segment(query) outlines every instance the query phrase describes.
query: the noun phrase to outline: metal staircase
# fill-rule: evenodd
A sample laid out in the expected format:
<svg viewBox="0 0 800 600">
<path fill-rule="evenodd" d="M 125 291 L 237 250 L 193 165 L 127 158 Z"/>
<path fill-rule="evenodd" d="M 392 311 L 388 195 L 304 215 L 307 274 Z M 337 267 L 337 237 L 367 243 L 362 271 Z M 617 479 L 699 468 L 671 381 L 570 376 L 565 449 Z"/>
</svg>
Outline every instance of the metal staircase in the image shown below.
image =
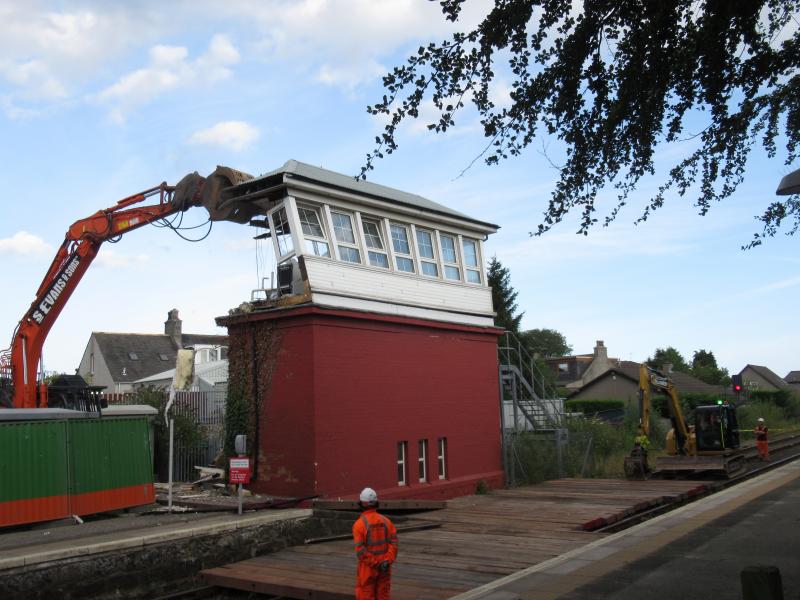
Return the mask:
<svg viewBox="0 0 800 600">
<path fill-rule="evenodd" d="M 534 359 L 518 338 L 512 333 L 507 331 L 501 338 L 498 349 L 501 407 L 501 419 L 504 430 L 510 429 L 515 431 L 528 430 L 540 431 L 545 430 L 550 431 L 561 428 L 563 417 L 563 399 L 559 397 L 555 388 L 549 383 Z"/>
</svg>

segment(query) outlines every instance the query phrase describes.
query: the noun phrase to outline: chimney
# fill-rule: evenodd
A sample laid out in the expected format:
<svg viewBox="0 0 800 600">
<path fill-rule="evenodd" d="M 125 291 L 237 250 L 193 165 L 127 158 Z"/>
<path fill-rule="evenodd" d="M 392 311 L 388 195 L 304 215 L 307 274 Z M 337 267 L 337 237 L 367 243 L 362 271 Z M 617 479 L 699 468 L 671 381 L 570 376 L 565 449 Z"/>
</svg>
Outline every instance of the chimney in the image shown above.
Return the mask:
<svg viewBox="0 0 800 600">
<path fill-rule="evenodd" d="M 666 375 L 670 375 L 673 371 L 673 364 L 671 363 L 665 363 L 662 368 L 663 373 Z"/>
<path fill-rule="evenodd" d="M 168 318 L 164 325 L 164 333 L 169 336 L 177 348 L 182 348 L 182 322 L 179 317 L 177 309 L 173 309 L 168 312 Z"/>
<path fill-rule="evenodd" d="M 596 359 L 607 360 L 607 349 L 604 345 L 604 343 L 602 340 L 598 340 L 594 349 L 594 358 Z"/>
</svg>

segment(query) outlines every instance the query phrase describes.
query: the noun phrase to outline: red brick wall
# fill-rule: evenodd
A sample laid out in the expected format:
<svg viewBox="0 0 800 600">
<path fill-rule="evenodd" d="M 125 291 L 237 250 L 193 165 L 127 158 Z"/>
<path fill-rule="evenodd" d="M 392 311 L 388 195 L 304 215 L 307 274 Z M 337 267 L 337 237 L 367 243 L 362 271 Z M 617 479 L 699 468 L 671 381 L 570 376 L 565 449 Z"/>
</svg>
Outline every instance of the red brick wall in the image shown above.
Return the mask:
<svg viewBox="0 0 800 600">
<path fill-rule="evenodd" d="M 274 319 L 280 346 L 269 390 L 264 393 L 259 435 L 261 448 L 256 490 L 282 496 L 302 496 L 316 494 L 326 497 L 352 496 L 367 485 L 376 489 L 382 497 L 446 498 L 474 492 L 478 480 L 485 480 L 492 488 L 503 484 L 500 452 L 496 330 L 345 311 L 300 307 L 228 320 L 232 344 L 243 328 L 254 327 L 253 320 Z M 398 441 L 408 441 L 407 486 L 397 486 L 396 451 Z M 428 483 L 418 483 L 418 443 L 419 439 L 428 439 Z M 437 440 L 447 438 L 447 480 L 438 480 Z"/>
</svg>

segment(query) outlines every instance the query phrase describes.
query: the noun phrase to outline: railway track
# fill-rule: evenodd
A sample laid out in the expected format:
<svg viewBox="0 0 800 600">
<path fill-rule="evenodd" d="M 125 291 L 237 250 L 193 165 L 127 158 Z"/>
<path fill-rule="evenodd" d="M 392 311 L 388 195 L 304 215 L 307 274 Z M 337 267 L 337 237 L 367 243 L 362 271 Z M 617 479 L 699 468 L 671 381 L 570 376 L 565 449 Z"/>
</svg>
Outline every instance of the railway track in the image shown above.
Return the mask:
<svg viewBox="0 0 800 600">
<path fill-rule="evenodd" d="M 747 446 L 742 449 L 742 454 L 747 462 L 747 470 L 743 473 L 728 479 L 715 481 L 704 494 L 699 494 L 680 502 L 662 505 L 634 514 L 629 517 L 593 531 L 599 533 L 614 533 L 628 528 L 706 496 L 736 485 L 761 474 L 790 462 L 800 459 L 800 433 L 781 437 L 770 442 L 770 455 L 774 457 L 768 462 L 760 461 L 756 446 Z"/>
</svg>

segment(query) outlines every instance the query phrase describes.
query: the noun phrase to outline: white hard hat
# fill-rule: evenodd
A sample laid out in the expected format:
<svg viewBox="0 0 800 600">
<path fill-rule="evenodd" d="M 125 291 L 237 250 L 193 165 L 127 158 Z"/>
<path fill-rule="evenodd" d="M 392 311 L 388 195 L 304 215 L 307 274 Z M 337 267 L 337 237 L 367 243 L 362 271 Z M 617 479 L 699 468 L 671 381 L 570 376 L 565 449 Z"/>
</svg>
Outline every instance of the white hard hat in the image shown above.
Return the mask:
<svg viewBox="0 0 800 600">
<path fill-rule="evenodd" d="M 761 418 L 756 419 L 759 421 L 757 422 L 764 422 L 764 420 L 765 419 Z"/>
<path fill-rule="evenodd" d="M 377 493 L 371 488 L 367 487 L 362 490 L 359 497 L 360 502 L 364 504 L 373 504 L 377 503 Z"/>
</svg>

